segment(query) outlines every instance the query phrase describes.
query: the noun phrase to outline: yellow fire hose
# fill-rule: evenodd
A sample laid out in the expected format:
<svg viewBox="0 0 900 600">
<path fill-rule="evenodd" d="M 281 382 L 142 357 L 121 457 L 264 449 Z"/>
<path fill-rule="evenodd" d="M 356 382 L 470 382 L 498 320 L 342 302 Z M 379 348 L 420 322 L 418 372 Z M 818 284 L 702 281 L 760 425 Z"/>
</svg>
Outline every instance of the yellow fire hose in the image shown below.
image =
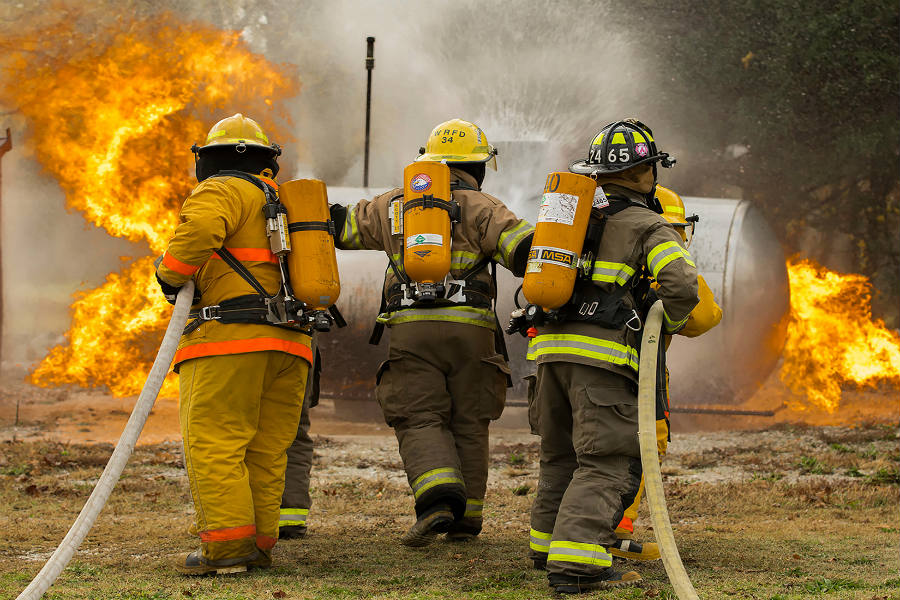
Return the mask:
<svg viewBox="0 0 900 600">
<path fill-rule="evenodd" d="M 107 501 L 129 458 L 156 399 L 175 354 L 180 337 L 185 326 L 192 301 L 194 285 L 191 280 L 179 291 L 174 310 L 156 358 L 131 415 L 106 467 L 79 515 L 59 546 L 38 574 L 16 600 L 37 600 L 41 598 L 66 566 L 92 527 Z"/>
<path fill-rule="evenodd" d="M 683 565 L 675 540 L 668 513 L 662 482 L 656 435 L 656 386 L 657 364 L 663 316 L 662 302 L 657 300 L 651 308 L 647 317 L 641 344 L 639 376 L 639 438 L 646 495 L 650 510 L 655 535 L 666 572 L 679 600 L 700 600 Z"/>
</svg>

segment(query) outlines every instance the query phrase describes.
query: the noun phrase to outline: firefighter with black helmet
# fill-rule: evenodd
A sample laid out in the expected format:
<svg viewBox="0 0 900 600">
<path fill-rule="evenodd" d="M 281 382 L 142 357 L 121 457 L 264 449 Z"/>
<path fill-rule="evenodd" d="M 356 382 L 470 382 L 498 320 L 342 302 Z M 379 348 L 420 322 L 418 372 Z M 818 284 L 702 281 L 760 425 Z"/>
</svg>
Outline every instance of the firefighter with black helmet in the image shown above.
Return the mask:
<svg viewBox="0 0 900 600">
<path fill-rule="evenodd" d="M 425 546 L 443 531 L 450 540 L 466 540 L 480 534 L 488 470 L 488 428 L 490 421 L 499 418 L 504 407 L 509 368 L 496 336 L 500 337 L 493 303 L 496 297 L 494 263 L 522 275 L 534 227 L 511 212 L 501 201 L 481 191 L 486 166 L 496 169 L 496 152 L 479 126 L 458 118 L 436 125 L 416 161 L 404 170 L 404 186 L 350 207 L 333 206 L 333 221 L 341 224 L 338 245 L 344 249 L 371 249 L 385 251 L 389 261 L 383 289 L 383 303 L 377 323 L 390 329 L 389 359 L 378 370 L 376 395 L 387 423 L 394 429 L 415 504 L 416 522 L 400 540 L 407 546 Z"/>
<path fill-rule="evenodd" d="M 535 567 L 547 569 L 550 586 L 560 593 L 580 593 L 595 589 L 633 584 L 641 578 L 633 571 L 624 573 L 614 570 L 609 549 L 617 543 L 615 528 L 638 491 L 641 475 L 638 435 L 637 379 L 642 309 L 652 280 L 657 282 L 656 294 L 663 303 L 665 334 L 675 333 L 683 327 L 697 302 L 697 270 L 678 233 L 664 219 L 655 196 L 658 164 L 670 168 L 675 160 L 658 149 L 650 129 L 635 119 L 607 124 L 591 141 L 588 159 L 574 162 L 569 171 L 596 179 L 588 238 L 584 242 L 583 275 L 576 281 L 571 300 L 531 330 L 527 359 L 537 362 L 537 375 L 531 399 L 533 424 L 541 436 L 540 480 L 531 515 L 530 545 Z"/>
<path fill-rule="evenodd" d="M 309 364 L 313 361 L 308 328 L 285 323 L 273 327 L 267 307 L 284 284 L 284 276 L 267 237 L 265 206 L 276 197 L 279 147 L 271 142 L 256 122 L 238 113 L 213 125 L 202 148 L 194 146 L 198 184 L 181 207 L 180 222 L 158 265 L 156 276 L 165 294 L 171 299 L 190 278 L 194 280 L 197 292 L 190 322 L 182 336 L 174 361 L 180 384 L 179 412 L 186 466 L 195 510 L 193 532 L 200 537 L 200 549 L 177 558 L 176 569 L 190 575 L 234 573 L 271 565 L 271 554 L 278 537 L 279 508 L 284 480 L 285 452 L 297 432 Z"/>
</svg>

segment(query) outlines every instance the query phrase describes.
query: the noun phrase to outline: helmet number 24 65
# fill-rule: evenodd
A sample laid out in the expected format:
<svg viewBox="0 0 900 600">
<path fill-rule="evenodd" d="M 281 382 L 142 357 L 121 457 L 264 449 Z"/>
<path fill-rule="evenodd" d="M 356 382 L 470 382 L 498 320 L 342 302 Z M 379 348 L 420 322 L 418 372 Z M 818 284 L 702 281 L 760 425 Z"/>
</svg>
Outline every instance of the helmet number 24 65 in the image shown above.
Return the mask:
<svg viewBox="0 0 900 600">
<path fill-rule="evenodd" d="M 627 148 L 619 148 L 618 150 L 614 149 L 610 149 L 607 158 L 607 163 L 626 162 L 630 161 L 630 154 Z M 601 162 L 600 150 L 597 148 L 591 150 L 589 160 L 591 162 Z"/>
</svg>

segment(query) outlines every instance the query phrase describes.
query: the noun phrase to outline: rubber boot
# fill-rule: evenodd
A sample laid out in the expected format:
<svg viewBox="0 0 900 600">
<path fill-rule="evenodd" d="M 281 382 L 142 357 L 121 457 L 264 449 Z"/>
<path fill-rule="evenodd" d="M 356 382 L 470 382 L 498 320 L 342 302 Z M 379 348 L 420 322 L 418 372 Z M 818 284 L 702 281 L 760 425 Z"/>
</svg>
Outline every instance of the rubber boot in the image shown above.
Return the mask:
<svg viewBox="0 0 900 600">
<path fill-rule="evenodd" d="M 203 557 L 200 549 L 192 552 L 179 555 L 176 560 L 175 567 L 182 574 L 196 576 L 214 574 L 218 575 L 242 573 L 247 571 L 249 567 L 254 566 L 253 562 L 259 559 L 259 551 L 247 556 L 211 561 Z"/>
<path fill-rule="evenodd" d="M 454 521 L 454 516 L 448 504 L 438 504 L 425 511 L 402 537 L 401 544 L 412 547 L 421 547 L 430 544 L 439 533 L 447 532 L 450 528 Z"/>
<path fill-rule="evenodd" d="M 447 532 L 446 539 L 452 542 L 466 542 L 474 539 L 482 531 L 482 519 L 474 517 L 465 517 L 453 523 Z"/>
<path fill-rule="evenodd" d="M 619 539 L 616 543 L 608 547 L 608 552 L 613 556 L 630 560 L 643 561 L 651 561 L 660 559 L 660 554 L 658 546 L 655 542 L 650 542 L 641 544 L 630 539 Z"/>
<path fill-rule="evenodd" d="M 301 539 L 305 537 L 307 533 L 307 527 L 300 525 L 291 525 L 289 526 L 283 526 L 279 527 L 279 533 L 278 537 L 280 540 Z"/>
<path fill-rule="evenodd" d="M 631 571 L 623 573 L 615 570 L 611 567 L 607 567 L 598 576 L 575 576 L 556 574 L 552 573 L 548 575 L 549 584 L 557 594 L 577 594 L 590 592 L 596 590 L 608 589 L 640 585 L 642 578 L 638 573 Z"/>
</svg>

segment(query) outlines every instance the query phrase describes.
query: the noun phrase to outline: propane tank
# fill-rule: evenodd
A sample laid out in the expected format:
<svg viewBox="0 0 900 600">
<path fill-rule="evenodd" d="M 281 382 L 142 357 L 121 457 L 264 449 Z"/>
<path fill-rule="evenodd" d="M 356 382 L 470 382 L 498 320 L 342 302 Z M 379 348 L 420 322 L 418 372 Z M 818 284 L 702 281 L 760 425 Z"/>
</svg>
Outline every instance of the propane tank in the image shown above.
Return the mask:
<svg viewBox="0 0 900 600">
<path fill-rule="evenodd" d="M 451 257 L 451 213 L 450 171 L 446 164 L 435 162 L 414 162 L 404 169 L 403 231 L 404 247 L 404 269 L 411 280 L 421 283 L 431 284 L 443 281 L 450 271 Z"/>
<path fill-rule="evenodd" d="M 528 302 L 549 311 L 563 306 L 572 296 L 577 275 L 578 262 L 581 255 L 589 221 L 597 182 L 589 177 L 566 172 L 555 172 L 548 175 L 545 186 L 523 283 L 522 291 Z"/>
<path fill-rule="evenodd" d="M 279 199 L 287 210 L 291 250 L 287 258 L 288 272 L 295 297 L 313 310 L 326 310 L 336 302 L 340 293 L 340 284 L 333 235 L 334 227 L 330 220 L 325 182 L 312 179 L 286 181 L 279 186 Z"/>
</svg>

